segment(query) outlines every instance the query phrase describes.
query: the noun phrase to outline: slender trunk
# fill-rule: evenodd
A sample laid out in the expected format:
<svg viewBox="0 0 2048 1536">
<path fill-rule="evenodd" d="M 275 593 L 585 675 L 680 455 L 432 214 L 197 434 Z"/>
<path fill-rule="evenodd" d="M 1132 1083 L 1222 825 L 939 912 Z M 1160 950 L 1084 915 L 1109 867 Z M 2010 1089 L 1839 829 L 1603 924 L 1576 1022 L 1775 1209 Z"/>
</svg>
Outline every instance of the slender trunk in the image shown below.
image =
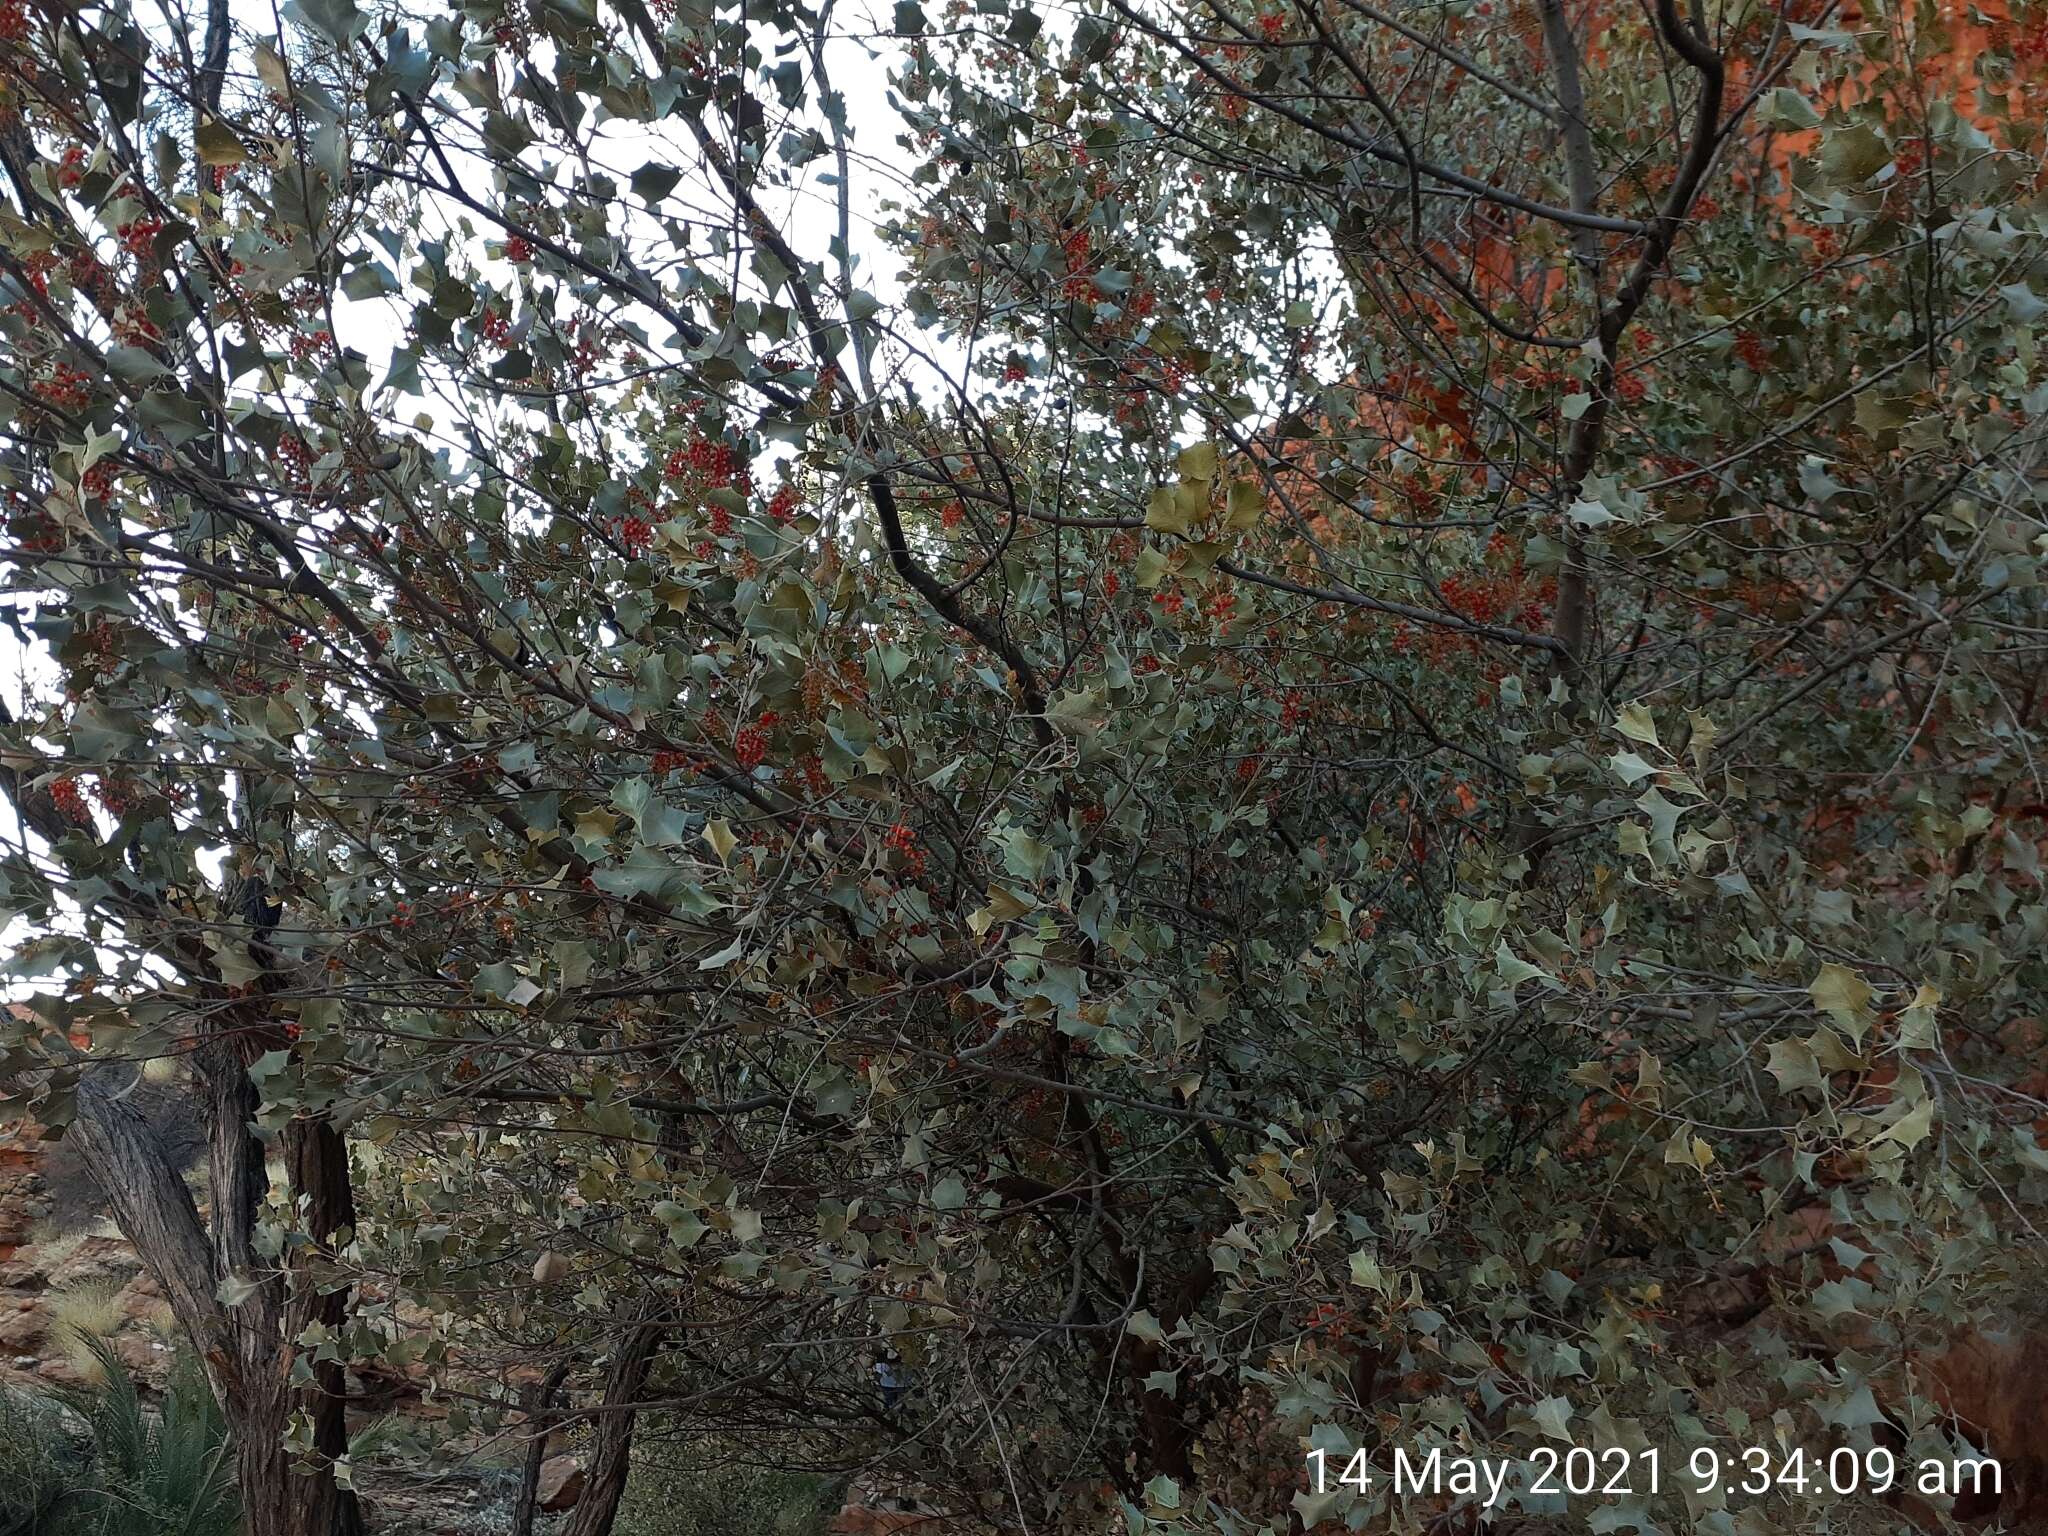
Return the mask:
<svg viewBox="0 0 2048 1536">
<path fill-rule="evenodd" d="M 530 1536 L 538 1510 L 538 1484 L 550 1434 L 555 1421 L 551 1404 L 567 1373 L 567 1363 L 563 1362 L 551 1367 L 546 1377 L 531 1390 L 526 1403 L 528 1444 L 523 1464 L 521 1486 L 515 1503 L 509 1536 Z"/>
<path fill-rule="evenodd" d="M 610 1536 L 630 1473 L 630 1453 L 638 1407 L 663 1334 L 662 1303 L 647 1301 L 612 1357 L 599 1410 L 592 1415 L 593 1435 L 590 1461 L 583 1491 L 564 1536 Z"/>
</svg>

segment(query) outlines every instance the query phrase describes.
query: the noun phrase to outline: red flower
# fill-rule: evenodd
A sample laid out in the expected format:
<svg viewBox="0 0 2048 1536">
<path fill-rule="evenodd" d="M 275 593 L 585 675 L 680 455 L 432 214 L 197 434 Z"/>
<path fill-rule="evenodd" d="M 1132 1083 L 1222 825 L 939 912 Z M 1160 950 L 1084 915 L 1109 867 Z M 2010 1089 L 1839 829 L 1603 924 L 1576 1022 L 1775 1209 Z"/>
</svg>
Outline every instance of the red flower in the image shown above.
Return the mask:
<svg viewBox="0 0 2048 1536">
<path fill-rule="evenodd" d="M 83 824 L 90 820 L 90 814 L 83 796 L 75 780 L 67 777 L 57 779 L 50 787 L 51 798 L 64 819 L 74 824 Z"/>
<path fill-rule="evenodd" d="M 736 735 L 734 745 L 735 758 L 743 768 L 751 771 L 762 763 L 767 755 L 768 743 L 768 732 L 761 725 L 750 725 L 741 728 Z"/>
</svg>

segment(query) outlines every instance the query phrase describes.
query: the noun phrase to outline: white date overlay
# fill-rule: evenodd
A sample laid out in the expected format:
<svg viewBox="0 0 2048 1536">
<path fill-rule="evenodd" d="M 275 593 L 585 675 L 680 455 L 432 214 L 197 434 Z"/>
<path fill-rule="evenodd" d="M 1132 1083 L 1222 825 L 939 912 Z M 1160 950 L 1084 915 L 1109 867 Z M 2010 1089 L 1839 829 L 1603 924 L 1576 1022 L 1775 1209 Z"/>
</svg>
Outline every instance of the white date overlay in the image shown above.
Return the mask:
<svg viewBox="0 0 2048 1536">
<path fill-rule="evenodd" d="M 1906 1492 L 1935 1497 L 2002 1493 L 2003 1470 L 1996 1458 L 1968 1453 L 1945 1457 L 1903 1458 L 1885 1447 L 1699 1446 L 1677 1459 L 1656 1448 L 1537 1447 L 1518 1459 L 1469 1455 L 1438 1447 L 1354 1452 L 1347 1458 L 1318 1448 L 1307 1452 L 1309 1492 L 1320 1495 L 1350 1488 L 1362 1494 L 1383 1487 L 1396 1496 L 1435 1496 L 1476 1501 L 1487 1508 L 1527 1498 L 1631 1498 L 1678 1492 L 1692 1495 L 1846 1497 Z"/>
</svg>

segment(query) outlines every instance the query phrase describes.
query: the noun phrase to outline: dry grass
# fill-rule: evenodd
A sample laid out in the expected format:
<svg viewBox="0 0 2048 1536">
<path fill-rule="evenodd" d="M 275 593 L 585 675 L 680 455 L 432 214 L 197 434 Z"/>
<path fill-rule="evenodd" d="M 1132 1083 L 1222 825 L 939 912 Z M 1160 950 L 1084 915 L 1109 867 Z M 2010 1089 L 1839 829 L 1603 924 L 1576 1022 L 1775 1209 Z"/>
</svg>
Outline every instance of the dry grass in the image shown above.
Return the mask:
<svg viewBox="0 0 2048 1536">
<path fill-rule="evenodd" d="M 33 1223 L 27 1234 L 28 1242 L 35 1250 L 34 1256 L 37 1267 L 44 1272 L 54 1270 L 70 1259 L 88 1238 L 120 1236 L 118 1228 L 110 1218 L 99 1218 L 80 1226 L 70 1226 L 48 1217 Z"/>
<path fill-rule="evenodd" d="M 151 1302 L 140 1314 L 137 1320 L 163 1343 L 174 1348 L 181 1342 L 175 1314 L 169 1302 L 160 1298 Z"/>
<path fill-rule="evenodd" d="M 114 1335 L 126 1320 L 119 1299 L 123 1284 L 105 1280 L 83 1282 L 51 1293 L 47 1306 L 53 1337 L 64 1357 L 85 1381 L 96 1385 L 105 1380 L 104 1365 L 87 1341 Z"/>
</svg>

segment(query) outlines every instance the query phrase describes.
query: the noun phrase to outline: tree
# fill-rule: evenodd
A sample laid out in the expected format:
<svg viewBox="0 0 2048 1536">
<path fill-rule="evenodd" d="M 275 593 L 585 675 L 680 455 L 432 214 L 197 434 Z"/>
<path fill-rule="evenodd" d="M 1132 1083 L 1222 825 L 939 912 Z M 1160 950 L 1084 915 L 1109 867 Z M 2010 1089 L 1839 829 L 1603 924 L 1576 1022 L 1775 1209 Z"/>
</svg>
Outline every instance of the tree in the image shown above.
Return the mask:
<svg viewBox="0 0 2048 1536">
<path fill-rule="evenodd" d="M 2042 1172 L 2016 1024 L 2039 994 L 2036 317 L 2040 222 L 2027 181 L 2039 50 L 1992 58 L 1974 103 L 1931 100 L 1932 18 L 1541 5 L 1415 20 L 1367 6 L 895 10 L 905 172 L 881 240 L 904 264 L 901 303 L 858 271 L 850 37 L 830 8 L 527 4 L 396 15 L 304 0 L 262 36 L 230 17 L 17 10 L 5 23 L 10 557 L 30 671 L 8 741 L 9 885 L 38 1023 L 9 1054 L 46 1120 L 63 1114 L 195 1341 L 233 1426 L 253 1532 L 350 1531 L 345 1371 L 423 1360 L 500 1423 L 523 1371 L 558 1363 L 601 1445 L 578 1536 L 607 1531 L 636 1427 L 753 1429 L 814 1465 L 896 1464 L 999 1519 L 1093 1521 L 1106 1486 L 1140 1522 L 1318 1521 L 1385 1492 L 1297 1487 L 1303 1449 L 1458 1443 L 1519 1457 L 1546 1438 L 1686 1451 L 1773 1408 L 1854 1434 L 1873 1379 L 1909 1444 L 1939 1435 L 1927 1396 L 1890 1385 L 1869 1356 L 1994 1311 Z M 135 1059 L 185 1056 L 212 1135 L 203 1219 L 120 1093 Z M 1748 1313 L 1774 1284 L 1777 1349 L 1860 1314 L 1866 1351 L 1807 1373 L 1723 1361 L 1684 1333 Z M 1850 1250 L 1781 1257 L 1802 1222 Z"/>
</svg>

